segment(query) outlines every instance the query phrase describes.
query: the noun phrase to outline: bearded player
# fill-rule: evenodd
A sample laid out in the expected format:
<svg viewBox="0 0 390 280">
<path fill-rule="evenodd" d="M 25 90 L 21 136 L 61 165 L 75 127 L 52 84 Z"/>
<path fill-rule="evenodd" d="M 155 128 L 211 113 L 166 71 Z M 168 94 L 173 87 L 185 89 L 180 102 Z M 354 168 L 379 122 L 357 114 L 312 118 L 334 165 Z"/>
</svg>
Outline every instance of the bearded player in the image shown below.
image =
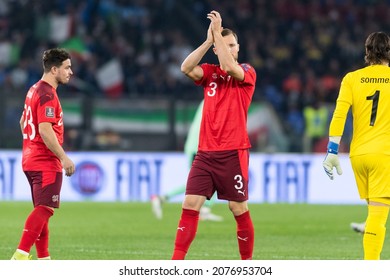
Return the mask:
<svg viewBox="0 0 390 280">
<path fill-rule="evenodd" d="M 181 69 L 184 74 L 204 89 L 204 103 L 200 130 L 198 151 L 191 167 L 187 180 L 185 197 L 182 206 L 182 212 L 177 229 L 172 260 L 185 259 L 190 246 L 196 235 L 199 218 L 199 212 L 206 199 L 210 199 L 216 192 L 218 199 L 228 201 L 229 208 L 236 220 L 236 236 L 241 259 L 252 259 L 254 243 L 254 229 L 247 204 L 248 196 L 248 172 L 250 143 L 247 131 L 247 114 L 254 93 L 256 80 L 256 73 L 253 67 L 248 64 L 241 64 L 237 62 L 239 47 L 237 36 L 231 29 L 222 29 L 222 19 L 220 13 L 212 10 L 206 17 L 211 21 L 207 34 L 207 39 L 182 62 Z M 212 46 L 220 65 L 206 64 L 198 64 Z"/>
</svg>

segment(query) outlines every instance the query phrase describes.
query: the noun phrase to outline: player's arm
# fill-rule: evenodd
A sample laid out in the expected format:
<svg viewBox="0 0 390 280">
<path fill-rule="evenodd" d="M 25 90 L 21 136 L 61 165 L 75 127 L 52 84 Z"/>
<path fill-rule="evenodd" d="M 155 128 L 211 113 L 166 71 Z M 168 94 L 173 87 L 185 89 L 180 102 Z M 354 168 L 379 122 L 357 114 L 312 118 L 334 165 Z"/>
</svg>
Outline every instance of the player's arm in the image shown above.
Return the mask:
<svg viewBox="0 0 390 280">
<path fill-rule="evenodd" d="M 333 169 L 336 168 L 338 174 L 341 175 L 342 171 L 339 160 L 338 156 L 338 152 L 340 143 L 342 137 L 347 116 L 349 110 L 351 105 L 352 95 L 351 89 L 349 85 L 349 77 L 347 74 L 347 77 L 343 79 L 340 90 L 339 96 L 337 100 L 336 105 L 330 125 L 329 132 L 329 141 L 327 147 L 327 153 L 323 163 L 324 170 L 331 180 L 334 178 Z"/>
<path fill-rule="evenodd" d="M 334 177 L 333 173 L 333 169 L 336 168 L 338 175 L 342 175 L 342 169 L 339 161 L 338 154 L 339 147 L 343 132 L 346 118 L 349 108 L 349 104 L 345 102 L 338 100 L 332 119 L 329 130 L 329 139 L 327 147 L 327 153 L 325 158 L 323 162 L 323 167 L 325 172 L 332 181 Z"/>
<path fill-rule="evenodd" d="M 213 44 L 213 39 L 211 29 L 211 27 L 209 26 L 206 40 L 196 49 L 186 57 L 181 66 L 181 71 L 187 76 L 194 81 L 197 81 L 203 78 L 203 70 L 199 65 L 199 64 L 201 60 Z"/>
<path fill-rule="evenodd" d="M 43 141 L 49 150 L 53 152 L 60 160 L 65 171 L 67 176 L 71 176 L 74 173 L 75 169 L 74 163 L 70 160 L 63 149 L 59 143 L 54 131 L 52 127 L 52 123 L 48 122 L 41 122 L 43 123 L 39 123 L 39 133 Z"/>
<path fill-rule="evenodd" d="M 217 11 L 213 11 L 208 14 L 208 17 L 211 21 L 211 28 L 214 40 L 215 47 L 218 53 L 218 58 L 221 68 L 234 78 L 239 81 L 243 81 L 245 76 L 244 71 L 234 58 L 230 52 L 229 48 L 234 47 L 238 47 L 237 45 L 233 46 L 229 46 L 224 43 L 223 37 L 221 33 L 222 28 L 221 23 L 222 25 L 222 20 L 220 15 Z"/>
<path fill-rule="evenodd" d="M 343 79 L 341 85 L 338 98 L 337 99 L 336 106 L 332 118 L 329 129 L 329 136 L 334 137 L 341 137 L 343 135 L 345 124 L 349 110 L 352 104 L 352 84 L 354 84 L 355 77 L 349 72 Z"/>
</svg>

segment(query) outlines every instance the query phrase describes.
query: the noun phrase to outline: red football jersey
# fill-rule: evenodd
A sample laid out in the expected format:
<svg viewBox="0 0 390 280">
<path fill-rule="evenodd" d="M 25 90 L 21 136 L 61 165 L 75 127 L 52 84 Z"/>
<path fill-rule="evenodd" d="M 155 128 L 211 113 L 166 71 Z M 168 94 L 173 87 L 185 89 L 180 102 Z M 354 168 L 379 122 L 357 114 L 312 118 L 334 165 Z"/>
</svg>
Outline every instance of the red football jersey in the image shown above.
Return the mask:
<svg viewBox="0 0 390 280">
<path fill-rule="evenodd" d="M 248 64 L 240 64 L 244 71 L 245 75 L 244 80 L 240 82 L 230 76 L 217 65 L 207 64 L 201 64 L 204 74 L 202 79 L 195 83 L 204 87 L 204 103 L 199 140 L 199 150 L 204 151 L 217 151 L 241 149 L 246 149 L 251 147 L 247 131 L 247 120 L 248 110 L 254 93 L 256 80 L 256 73 L 253 67 Z"/>
<path fill-rule="evenodd" d="M 48 149 L 40 135 L 38 125 L 43 122 L 49 122 L 53 124 L 53 129 L 61 146 L 63 143 L 63 135 L 64 131 L 63 122 L 63 112 L 55 89 L 50 85 L 44 81 L 40 80 L 29 89 L 25 101 L 23 114 L 24 118 L 23 129 L 23 144 L 22 165 L 23 171 L 51 171 L 62 172 L 62 166 L 60 161 L 55 154 Z"/>
</svg>

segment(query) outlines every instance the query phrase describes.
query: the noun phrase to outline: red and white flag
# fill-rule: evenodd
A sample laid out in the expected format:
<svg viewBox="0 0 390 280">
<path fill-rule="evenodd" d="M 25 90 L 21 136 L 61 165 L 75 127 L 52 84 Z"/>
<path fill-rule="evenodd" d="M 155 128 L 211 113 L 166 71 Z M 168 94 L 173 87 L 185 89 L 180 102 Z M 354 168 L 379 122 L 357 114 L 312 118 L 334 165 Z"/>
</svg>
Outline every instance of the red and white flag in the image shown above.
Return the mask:
<svg viewBox="0 0 390 280">
<path fill-rule="evenodd" d="M 97 70 L 96 76 L 97 82 L 102 90 L 110 97 L 118 97 L 122 95 L 124 88 L 124 77 L 121 64 L 118 59 L 112 59 Z"/>
</svg>

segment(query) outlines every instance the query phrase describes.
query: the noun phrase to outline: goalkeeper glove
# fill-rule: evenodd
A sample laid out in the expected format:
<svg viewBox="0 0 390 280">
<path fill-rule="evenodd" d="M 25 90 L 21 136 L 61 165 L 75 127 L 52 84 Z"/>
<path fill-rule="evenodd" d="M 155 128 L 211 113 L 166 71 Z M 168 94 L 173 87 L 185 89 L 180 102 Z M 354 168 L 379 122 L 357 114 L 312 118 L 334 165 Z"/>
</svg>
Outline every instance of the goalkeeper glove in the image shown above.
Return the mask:
<svg viewBox="0 0 390 280">
<path fill-rule="evenodd" d="M 335 167 L 337 171 L 338 175 L 342 175 L 342 171 L 339 160 L 338 155 L 338 150 L 339 146 L 338 144 L 333 142 L 329 142 L 327 148 L 327 154 L 323 162 L 323 167 L 326 173 L 332 181 L 334 179 L 333 172 L 333 168 Z"/>
</svg>

